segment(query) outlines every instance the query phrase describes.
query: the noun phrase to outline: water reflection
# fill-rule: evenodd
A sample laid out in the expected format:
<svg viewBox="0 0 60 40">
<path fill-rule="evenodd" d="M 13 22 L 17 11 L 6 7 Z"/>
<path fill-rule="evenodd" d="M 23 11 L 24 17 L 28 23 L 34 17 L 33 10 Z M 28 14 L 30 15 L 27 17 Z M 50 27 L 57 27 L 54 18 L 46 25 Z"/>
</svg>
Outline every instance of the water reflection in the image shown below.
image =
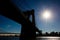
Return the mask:
<svg viewBox="0 0 60 40">
<path fill-rule="evenodd" d="M 59 40 L 59 38 L 49 38 L 46 40 Z"/>
<path fill-rule="evenodd" d="M 60 37 L 37 37 L 37 40 L 60 40 Z"/>
</svg>

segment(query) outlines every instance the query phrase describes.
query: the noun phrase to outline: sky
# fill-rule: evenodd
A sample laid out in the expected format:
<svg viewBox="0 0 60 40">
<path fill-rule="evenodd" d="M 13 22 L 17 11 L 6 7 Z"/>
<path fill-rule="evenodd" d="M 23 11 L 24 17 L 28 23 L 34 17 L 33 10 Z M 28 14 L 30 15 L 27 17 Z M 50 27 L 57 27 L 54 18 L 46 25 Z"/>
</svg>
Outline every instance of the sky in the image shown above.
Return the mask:
<svg viewBox="0 0 60 40">
<path fill-rule="evenodd" d="M 43 34 L 45 32 L 50 32 L 55 31 L 56 32 L 60 32 L 60 0 L 12 0 L 11 2 L 17 6 L 20 10 L 25 11 L 34 9 L 35 11 L 35 21 L 36 25 L 39 30 L 42 30 Z M 15 33 L 21 33 L 21 24 L 17 24 L 19 23 L 13 21 L 13 20 L 7 18 L 1 15 L 0 16 L 0 31 L 10 32 Z M 51 19 L 47 19 L 47 20 L 42 17 L 43 12 L 47 10 L 50 11 L 51 11 Z"/>
</svg>

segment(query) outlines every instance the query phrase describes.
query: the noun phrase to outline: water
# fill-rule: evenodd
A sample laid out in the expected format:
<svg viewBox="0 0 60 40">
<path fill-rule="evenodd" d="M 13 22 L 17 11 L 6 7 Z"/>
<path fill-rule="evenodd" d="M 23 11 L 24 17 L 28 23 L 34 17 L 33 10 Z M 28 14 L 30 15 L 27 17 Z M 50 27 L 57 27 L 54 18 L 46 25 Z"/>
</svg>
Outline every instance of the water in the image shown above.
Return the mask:
<svg viewBox="0 0 60 40">
<path fill-rule="evenodd" d="M 60 40 L 60 37 L 37 37 L 37 40 Z M 0 40 L 19 40 L 19 37 L 0 37 Z"/>
<path fill-rule="evenodd" d="M 0 40 L 19 40 L 19 37 L 0 37 Z"/>
<path fill-rule="evenodd" d="M 37 40 L 60 40 L 60 37 L 37 37 Z"/>
</svg>

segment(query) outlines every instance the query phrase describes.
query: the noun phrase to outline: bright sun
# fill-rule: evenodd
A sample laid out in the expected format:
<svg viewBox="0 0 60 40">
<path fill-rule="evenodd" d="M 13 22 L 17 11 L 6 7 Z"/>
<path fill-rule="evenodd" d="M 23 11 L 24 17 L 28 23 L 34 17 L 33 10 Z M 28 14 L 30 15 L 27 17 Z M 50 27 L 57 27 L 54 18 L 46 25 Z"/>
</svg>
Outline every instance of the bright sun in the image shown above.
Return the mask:
<svg viewBox="0 0 60 40">
<path fill-rule="evenodd" d="M 49 10 L 45 10 L 43 13 L 43 15 L 42 15 L 44 19 L 50 19 L 51 17 L 51 12 Z"/>
</svg>

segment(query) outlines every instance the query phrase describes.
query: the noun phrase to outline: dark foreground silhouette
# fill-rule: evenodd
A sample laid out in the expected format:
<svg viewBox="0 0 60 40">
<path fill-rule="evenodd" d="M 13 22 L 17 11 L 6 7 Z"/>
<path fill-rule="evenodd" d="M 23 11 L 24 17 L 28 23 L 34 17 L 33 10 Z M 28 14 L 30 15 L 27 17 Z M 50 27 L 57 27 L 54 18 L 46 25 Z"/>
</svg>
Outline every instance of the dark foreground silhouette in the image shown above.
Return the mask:
<svg viewBox="0 0 60 40">
<path fill-rule="evenodd" d="M 0 11 L 1 13 L 0 14 L 4 16 L 17 22 L 21 24 L 22 26 L 21 34 L 20 39 L 21 40 L 35 40 L 36 38 L 36 31 L 38 32 L 40 31 L 36 28 L 35 23 L 34 14 L 34 10 L 28 11 L 22 13 L 22 12 L 19 8 L 15 7 L 17 6 L 10 1 L 12 0 L 0 0 Z M 29 19 L 30 15 L 32 15 L 32 23 Z M 24 13 L 25 13 L 25 14 L 24 15 Z"/>
</svg>

